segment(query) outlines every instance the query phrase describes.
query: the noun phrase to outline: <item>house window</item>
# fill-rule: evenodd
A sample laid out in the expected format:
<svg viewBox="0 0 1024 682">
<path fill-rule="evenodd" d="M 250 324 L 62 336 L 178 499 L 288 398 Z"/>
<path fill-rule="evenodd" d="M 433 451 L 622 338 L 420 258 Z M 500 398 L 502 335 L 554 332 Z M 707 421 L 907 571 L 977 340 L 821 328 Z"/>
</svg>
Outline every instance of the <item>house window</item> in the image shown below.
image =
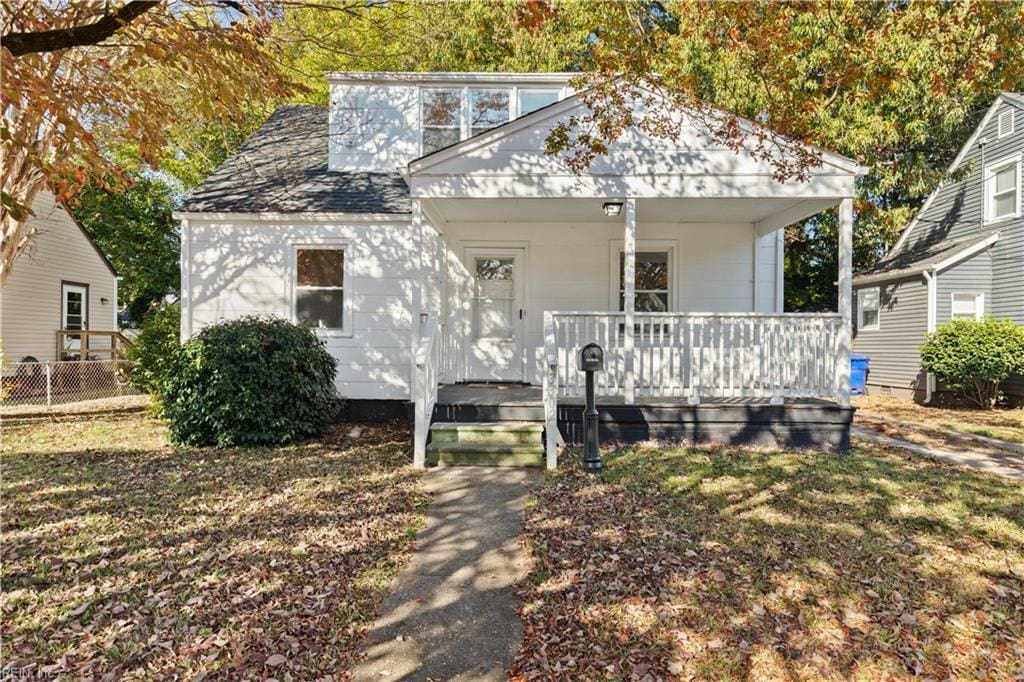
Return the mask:
<svg viewBox="0 0 1024 682">
<path fill-rule="evenodd" d="M 1000 162 L 990 165 L 986 173 L 986 199 L 987 218 L 989 222 L 1017 216 L 1019 211 L 1020 167 L 1019 158 L 1008 162 Z"/>
<path fill-rule="evenodd" d="M 344 269 L 345 249 L 334 247 L 301 247 L 296 250 L 295 317 L 298 323 L 317 329 L 330 330 L 341 330 L 345 328 Z"/>
<path fill-rule="evenodd" d="M 636 312 L 668 312 L 670 303 L 669 298 L 669 253 L 665 251 L 649 252 L 636 252 L 635 283 L 636 281 L 635 308 Z M 624 254 L 620 252 L 619 259 L 619 310 L 624 310 Z"/>
<path fill-rule="evenodd" d="M 997 137 L 1002 138 L 1013 133 L 1014 129 L 1014 112 L 1012 109 L 1003 112 L 998 116 L 997 133 Z"/>
<path fill-rule="evenodd" d="M 964 293 L 957 292 L 952 293 L 951 310 L 951 319 L 981 320 L 984 308 L 984 295 L 981 293 Z"/>
<path fill-rule="evenodd" d="M 879 329 L 880 290 L 877 286 L 872 288 L 862 289 L 858 292 L 858 329 L 865 330 Z"/>
<path fill-rule="evenodd" d="M 554 103 L 559 100 L 559 90 L 526 90 L 520 89 L 518 95 L 519 115 L 522 116 Z"/>
<path fill-rule="evenodd" d="M 475 135 L 486 130 L 502 124 L 508 121 L 510 116 L 510 95 L 508 90 L 498 89 L 473 89 L 469 91 L 470 113 L 470 135 Z"/>
<path fill-rule="evenodd" d="M 460 141 L 462 134 L 462 89 L 424 89 L 422 93 L 422 117 L 423 153 L 427 154 Z"/>
</svg>

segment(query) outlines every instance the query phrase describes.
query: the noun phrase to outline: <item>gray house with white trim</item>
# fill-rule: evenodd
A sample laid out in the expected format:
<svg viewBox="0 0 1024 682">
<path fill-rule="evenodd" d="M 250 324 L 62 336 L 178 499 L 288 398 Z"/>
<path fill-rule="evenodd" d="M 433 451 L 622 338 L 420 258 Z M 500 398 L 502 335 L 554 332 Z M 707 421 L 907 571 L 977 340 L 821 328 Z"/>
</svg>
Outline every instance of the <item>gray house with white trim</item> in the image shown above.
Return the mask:
<svg viewBox="0 0 1024 682">
<path fill-rule="evenodd" d="M 1022 153 L 1024 149 L 1024 94 L 1006 92 L 998 96 L 949 169 L 950 178 L 936 189 L 884 259 L 855 276 L 854 352 L 870 356 L 869 391 L 892 393 L 927 400 L 935 388 L 920 369 L 919 348 L 928 332 L 954 318 L 980 319 L 985 316 L 1010 319 L 1024 326 L 1024 209 L 1022 205 Z M 1002 387 L 1008 395 L 1024 397 L 1024 380 L 1014 377 Z"/>
</svg>

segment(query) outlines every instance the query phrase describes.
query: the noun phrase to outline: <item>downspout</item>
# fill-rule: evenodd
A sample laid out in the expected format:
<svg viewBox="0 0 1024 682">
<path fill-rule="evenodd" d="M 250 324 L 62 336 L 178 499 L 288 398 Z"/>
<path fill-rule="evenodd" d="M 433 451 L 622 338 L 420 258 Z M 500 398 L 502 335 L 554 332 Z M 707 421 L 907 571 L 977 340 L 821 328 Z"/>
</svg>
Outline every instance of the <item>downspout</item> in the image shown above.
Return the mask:
<svg viewBox="0 0 1024 682">
<path fill-rule="evenodd" d="M 937 273 L 933 270 L 924 270 L 922 273 L 926 281 L 927 287 L 927 316 L 926 329 L 928 334 L 934 333 L 936 327 L 937 283 Z M 929 404 L 932 400 L 935 384 L 934 374 L 926 373 L 925 384 L 926 395 L 924 400 L 924 404 Z"/>
</svg>

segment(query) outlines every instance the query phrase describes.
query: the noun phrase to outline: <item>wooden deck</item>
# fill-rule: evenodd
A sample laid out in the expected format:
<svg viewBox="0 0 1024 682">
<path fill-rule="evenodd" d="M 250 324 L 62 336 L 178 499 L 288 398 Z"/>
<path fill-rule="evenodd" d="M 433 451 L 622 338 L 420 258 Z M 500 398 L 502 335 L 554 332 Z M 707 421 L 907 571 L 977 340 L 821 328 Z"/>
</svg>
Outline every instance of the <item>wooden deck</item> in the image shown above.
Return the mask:
<svg viewBox="0 0 1024 682">
<path fill-rule="evenodd" d="M 795 399 L 780 405 L 772 405 L 768 399 L 723 398 L 706 400 L 698 405 L 690 405 L 684 398 L 637 398 L 634 405 L 626 405 L 621 397 L 599 397 L 597 401 L 601 439 L 608 441 L 632 442 L 651 439 L 684 440 L 694 442 L 708 441 L 769 446 L 848 449 L 853 410 L 823 399 Z M 435 422 L 481 422 L 524 421 L 544 423 L 542 388 L 535 386 L 508 385 L 455 384 L 440 386 L 433 416 Z M 579 443 L 582 437 L 582 398 L 568 397 L 558 399 L 558 428 L 567 443 Z"/>
</svg>

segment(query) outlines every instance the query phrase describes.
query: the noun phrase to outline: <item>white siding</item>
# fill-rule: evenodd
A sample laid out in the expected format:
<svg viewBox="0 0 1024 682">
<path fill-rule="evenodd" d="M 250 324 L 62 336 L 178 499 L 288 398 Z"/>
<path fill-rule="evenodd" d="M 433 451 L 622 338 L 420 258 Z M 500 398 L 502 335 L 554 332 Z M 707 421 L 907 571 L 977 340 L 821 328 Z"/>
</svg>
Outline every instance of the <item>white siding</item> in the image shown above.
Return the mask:
<svg viewBox="0 0 1024 682">
<path fill-rule="evenodd" d="M 393 171 L 419 155 L 419 96 L 417 86 L 370 84 L 365 85 L 333 84 L 331 88 L 331 102 L 329 118 L 330 142 L 329 166 L 333 170 Z"/>
<path fill-rule="evenodd" d="M 419 286 L 419 248 L 407 221 L 341 224 L 320 224 L 305 222 L 205 222 L 190 220 L 188 296 L 193 334 L 205 325 L 246 315 L 266 315 L 292 319 L 293 249 L 296 244 L 339 243 L 346 248 L 345 295 L 351 306 L 351 328 L 346 336 L 325 337 L 327 348 L 339 361 L 336 383 L 340 394 L 353 399 L 409 399 L 414 287 Z"/>
<path fill-rule="evenodd" d="M 441 198 L 450 197 L 507 198 L 549 197 L 753 197 L 840 198 L 853 195 L 855 172 L 827 162 L 810 170 L 807 182 L 778 182 L 772 163 L 757 158 L 747 150 L 735 151 L 713 142 L 683 114 L 674 114 L 680 132 L 676 140 L 654 137 L 635 127 L 625 130 L 620 138 L 609 144 L 608 153 L 597 156 L 583 174 L 575 174 L 560 156 L 546 153 L 546 140 L 552 128 L 574 116 L 586 116 L 589 111 L 584 104 L 565 101 L 546 115 L 480 135 L 457 152 L 442 152 L 412 164 L 411 189 L 413 196 Z"/>
<path fill-rule="evenodd" d="M 40 360 L 56 360 L 56 332 L 61 326 L 61 281 L 88 284 L 88 327 L 94 330 L 117 330 L 116 278 L 87 237 L 50 192 L 42 191 L 33 204 L 33 221 L 37 232 L 27 249 L 20 254 L 14 263 L 10 276 L 0 291 L 0 346 L 6 359 L 16 361 L 30 355 Z M 96 348 L 109 346 L 97 339 L 89 343 Z"/>
<path fill-rule="evenodd" d="M 466 248 L 524 246 L 527 250 L 525 280 L 526 359 L 527 381 L 539 383 L 539 377 L 533 375 L 535 360 L 543 345 L 543 311 L 596 311 L 617 309 L 617 254 L 623 238 L 623 225 L 609 222 L 577 223 L 448 223 L 444 237 L 447 242 L 447 294 L 445 298 L 448 330 L 464 334 L 469 327 L 472 304 L 469 272 L 463 259 Z M 775 234 L 770 234 L 756 241 L 759 255 L 757 288 L 754 284 L 754 233 L 752 224 L 639 223 L 637 251 L 672 249 L 673 266 L 670 278 L 670 305 L 675 311 L 698 312 L 748 312 L 754 310 L 755 290 L 758 312 L 775 312 L 777 276 Z"/>
</svg>

